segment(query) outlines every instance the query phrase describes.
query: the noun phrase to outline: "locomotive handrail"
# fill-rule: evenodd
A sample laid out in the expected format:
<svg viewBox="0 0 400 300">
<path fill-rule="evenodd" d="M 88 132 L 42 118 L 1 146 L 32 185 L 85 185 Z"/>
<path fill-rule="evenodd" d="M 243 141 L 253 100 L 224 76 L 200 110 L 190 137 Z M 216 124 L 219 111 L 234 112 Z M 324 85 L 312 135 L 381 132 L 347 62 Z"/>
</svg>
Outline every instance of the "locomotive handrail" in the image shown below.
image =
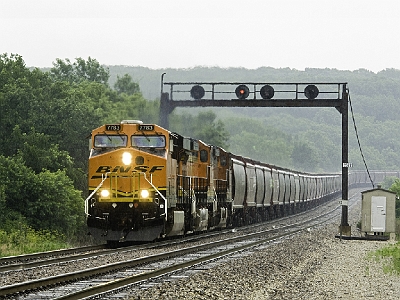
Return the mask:
<svg viewBox="0 0 400 300">
<path fill-rule="evenodd" d="M 106 180 L 109 173 L 110 172 L 105 173 L 104 178 L 102 173 L 102 180 L 98 186 L 95 189 L 85 200 L 85 212 L 86 216 L 89 216 L 88 209 L 89 211 L 89 207 L 88 203 L 90 199 L 100 188 L 103 184 L 105 180 Z"/>
<path fill-rule="evenodd" d="M 161 196 L 165 203 L 164 207 L 165 215 L 165 220 L 167 220 L 167 200 L 157 188 L 157 187 L 154 186 L 153 183 L 146 178 L 146 174 L 143 172 L 140 173 L 143 174 L 144 179 L 153 187 L 156 192 L 157 190 L 157 193 Z"/>
</svg>

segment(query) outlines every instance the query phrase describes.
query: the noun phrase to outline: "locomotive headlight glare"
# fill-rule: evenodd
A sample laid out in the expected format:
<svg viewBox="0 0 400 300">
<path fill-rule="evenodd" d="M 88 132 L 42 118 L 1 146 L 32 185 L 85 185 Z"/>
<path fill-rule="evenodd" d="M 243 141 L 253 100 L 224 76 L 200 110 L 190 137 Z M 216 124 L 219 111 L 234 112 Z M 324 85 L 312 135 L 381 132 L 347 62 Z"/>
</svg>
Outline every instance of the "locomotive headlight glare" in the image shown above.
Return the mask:
<svg viewBox="0 0 400 300">
<path fill-rule="evenodd" d="M 132 161 L 132 155 L 128 152 L 124 152 L 122 156 L 122 162 L 126 165 L 130 165 Z"/>
<path fill-rule="evenodd" d="M 102 190 L 100 194 L 102 196 L 100 197 L 107 198 L 111 195 L 110 194 L 109 190 Z"/>
<path fill-rule="evenodd" d="M 145 189 L 143 191 L 142 189 L 140 193 L 142 198 L 148 198 L 149 196 L 149 191 Z"/>
</svg>

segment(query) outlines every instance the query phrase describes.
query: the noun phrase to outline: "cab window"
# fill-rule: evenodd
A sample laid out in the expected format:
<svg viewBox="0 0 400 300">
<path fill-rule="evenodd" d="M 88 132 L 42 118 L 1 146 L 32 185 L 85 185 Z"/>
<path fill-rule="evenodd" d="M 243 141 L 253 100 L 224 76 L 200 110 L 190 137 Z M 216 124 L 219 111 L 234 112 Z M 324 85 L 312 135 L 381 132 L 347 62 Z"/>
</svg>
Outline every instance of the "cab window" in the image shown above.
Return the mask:
<svg viewBox="0 0 400 300">
<path fill-rule="evenodd" d="M 203 149 L 203 150 L 200 151 L 200 161 L 203 162 L 207 162 L 208 160 L 208 153 L 207 151 Z"/>
<path fill-rule="evenodd" d="M 132 140 L 131 141 L 133 146 L 141 148 L 165 148 L 166 143 L 165 136 L 161 135 L 153 136 L 142 135 L 138 136 L 134 135 L 136 136 L 132 136 Z"/>
<path fill-rule="evenodd" d="M 127 143 L 127 136 L 125 135 L 96 135 L 94 138 L 94 147 L 97 148 L 111 148 L 122 147 L 126 147 Z"/>
</svg>

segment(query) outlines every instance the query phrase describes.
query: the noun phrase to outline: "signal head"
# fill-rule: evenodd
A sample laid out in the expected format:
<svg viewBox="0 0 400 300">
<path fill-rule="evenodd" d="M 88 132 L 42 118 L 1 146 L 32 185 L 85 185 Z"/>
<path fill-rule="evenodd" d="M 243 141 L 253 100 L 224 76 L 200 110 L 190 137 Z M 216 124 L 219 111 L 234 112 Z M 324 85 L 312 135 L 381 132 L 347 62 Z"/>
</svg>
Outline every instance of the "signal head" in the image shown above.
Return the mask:
<svg viewBox="0 0 400 300">
<path fill-rule="evenodd" d="M 314 99 L 318 96 L 319 92 L 318 88 L 314 85 L 308 85 L 304 90 L 304 95 L 305 95 L 307 99 Z"/>
<path fill-rule="evenodd" d="M 249 93 L 249 88 L 245 85 L 240 85 L 235 89 L 235 93 L 238 98 L 242 100 L 247 98 L 248 97 L 250 92 Z"/>
<path fill-rule="evenodd" d="M 190 93 L 191 97 L 197 100 L 198 100 L 204 97 L 205 93 L 205 91 L 203 87 L 199 85 L 196 85 L 191 88 Z"/>
<path fill-rule="evenodd" d="M 263 99 L 269 99 L 273 98 L 274 94 L 274 88 L 272 86 L 268 85 L 264 85 L 260 90 L 260 94 Z"/>
</svg>

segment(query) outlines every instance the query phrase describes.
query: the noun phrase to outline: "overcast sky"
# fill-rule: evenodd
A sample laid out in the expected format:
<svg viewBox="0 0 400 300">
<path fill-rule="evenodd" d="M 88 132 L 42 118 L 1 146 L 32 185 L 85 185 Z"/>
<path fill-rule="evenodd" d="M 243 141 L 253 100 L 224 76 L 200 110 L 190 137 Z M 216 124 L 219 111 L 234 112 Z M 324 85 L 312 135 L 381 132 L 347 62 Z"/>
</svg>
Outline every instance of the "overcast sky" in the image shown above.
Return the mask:
<svg viewBox="0 0 400 300">
<path fill-rule="evenodd" d="M 142 66 L 152 68 L 187 68 L 198 66 L 243 67 L 251 69 L 266 66 L 277 68 L 287 67 L 302 70 L 306 68 L 335 68 L 341 70 L 354 70 L 362 68 L 375 72 L 388 68 L 400 69 L 400 0 L 394 0 L 195 0 L 28 0 L 0 0 L 0 53 L 15 53 L 22 56 L 27 66 L 51 67 L 56 58 L 70 59 L 91 57 L 106 65 Z"/>
</svg>

